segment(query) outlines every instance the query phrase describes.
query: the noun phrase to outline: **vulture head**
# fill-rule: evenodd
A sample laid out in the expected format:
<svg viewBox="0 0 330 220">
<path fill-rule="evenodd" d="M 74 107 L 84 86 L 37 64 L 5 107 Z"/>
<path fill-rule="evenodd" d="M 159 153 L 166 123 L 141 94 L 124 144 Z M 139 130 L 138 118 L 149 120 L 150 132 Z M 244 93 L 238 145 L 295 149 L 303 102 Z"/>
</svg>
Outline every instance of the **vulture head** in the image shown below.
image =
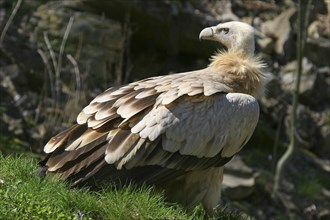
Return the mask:
<svg viewBox="0 0 330 220">
<path fill-rule="evenodd" d="M 234 51 L 238 51 L 243 50 L 245 54 L 253 55 L 255 47 L 254 36 L 254 28 L 246 23 L 238 22 L 233 21 L 233 22 L 222 23 L 215 26 L 209 27 L 204 29 L 200 32 L 199 39 L 212 40 L 218 42 L 222 44 L 229 50 Z"/>
</svg>

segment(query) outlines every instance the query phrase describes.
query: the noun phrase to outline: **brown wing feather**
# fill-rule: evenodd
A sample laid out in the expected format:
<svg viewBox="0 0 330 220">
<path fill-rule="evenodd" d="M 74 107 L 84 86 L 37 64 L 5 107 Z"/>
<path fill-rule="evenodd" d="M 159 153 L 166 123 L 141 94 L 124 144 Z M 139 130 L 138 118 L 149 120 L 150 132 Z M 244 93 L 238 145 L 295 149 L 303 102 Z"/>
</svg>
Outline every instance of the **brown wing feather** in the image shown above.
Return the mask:
<svg viewBox="0 0 330 220">
<path fill-rule="evenodd" d="M 55 171 L 61 168 L 67 163 L 77 160 L 80 156 L 84 154 L 88 155 L 89 154 L 93 156 L 95 156 L 90 152 L 94 150 L 95 146 L 97 146 L 101 144 L 106 142 L 107 133 L 102 133 L 92 130 L 88 128 L 84 125 L 82 125 L 80 129 L 84 129 L 84 133 L 80 132 L 78 133 L 82 133 L 80 137 L 78 139 L 83 137 L 84 135 L 92 133 L 93 134 L 97 137 L 92 140 L 87 142 L 81 147 L 77 149 L 75 149 L 71 151 L 67 151 L 65 147 L 70 146 L 70 141 L 65 145 L 61 147 L 56 149 L 48 160 L 46 164 L 49 168 L 49 171 Z M 68 135 L 76 136 L 74 135 L 80 135 L 72 132 Z"/>
<path fill-rule="evenodd" d="M 74 141 L 77 138 L 86 130 L 84 128 L 78 125 L 75 125 L 62 132 L 50 139 L 46 145 L 45 144 L 44 150 L 46 153 L 50 153 L 54 151 L 55 149 L 59 148 L 63 145 L 65 145 L 68 140 L 69 139 Z"/>
</svg>

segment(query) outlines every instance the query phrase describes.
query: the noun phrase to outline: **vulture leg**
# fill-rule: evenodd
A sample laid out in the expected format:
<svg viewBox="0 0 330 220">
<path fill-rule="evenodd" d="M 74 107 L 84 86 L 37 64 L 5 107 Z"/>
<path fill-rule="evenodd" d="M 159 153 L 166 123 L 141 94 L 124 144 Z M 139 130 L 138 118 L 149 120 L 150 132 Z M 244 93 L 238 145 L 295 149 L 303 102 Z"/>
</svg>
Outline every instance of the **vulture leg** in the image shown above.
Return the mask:
<svg viewBox="0 0 330 220">
<path fill-rule="evenodd" d="M 223 167 L 213 167 L 203 170 L 191 171 L 179 177 L 160 186 L 164 191 L 167 199 L 171 202 L 177 202 L 186 207 L 190 209 L 197 205 L 201 202 L 206 211 L 209 216 L 216 214 L 214 208 L 219 204 L 221 195 L 221 185 L 223 177 Z"/>
<path fill-rule="evenodd" d="M 208 182 L 209 186 L 205 195 L 202 201 L 202 204 L 204 208 L 209 216 L 213 216 L 215 213 L 215 209 L 218 205 L 220 203 L 221 193 L 221 188 L 223 179 L 223 175 L 224 167 L 217 167 L 213 168 L 210 168 L 208 173 L 209 173 L 210 177 L 209 175 L 210 181 Z"/>
</svg>

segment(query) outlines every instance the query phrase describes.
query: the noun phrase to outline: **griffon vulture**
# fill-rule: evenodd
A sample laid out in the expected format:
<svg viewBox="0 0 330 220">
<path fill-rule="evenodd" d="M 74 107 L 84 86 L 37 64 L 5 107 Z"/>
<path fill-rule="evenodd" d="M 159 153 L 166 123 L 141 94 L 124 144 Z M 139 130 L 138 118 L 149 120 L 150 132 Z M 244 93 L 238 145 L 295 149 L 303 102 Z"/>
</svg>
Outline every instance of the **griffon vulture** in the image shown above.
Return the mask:
<svg viewBox="0 0 330 220">
<path fill-rule="evenodd" d="M 254 30 L 250 25 L 239 22 L 230 22 L 203 29 L 198 38 L 216 41 L 224 45 L 228 49 L 212 57 L 210 65 L 204 69 L 170 75 L 152 77 L 118 87 L 110 88 L 99 95 L 86 106 L 77 117 L 77 123 L 49 140 L 43 150 L 49 155 L 40 164 L 45 173 L 57 173 L 59 178 L 67 180 L 73 185 L 93 185 L 101 181 L 108 181 L 114 184 L 133 182 L 137 184 L 151 184 L 163 190 L 168 200 L 180 203 L 187 207 L 191 207 L 201 202 L 208 214 L 212 214 L 220 199 L 223 167 L 248 141 L 253 133 L 259 119 L 259 105 L 255 97 L 262 93 L 268 76 L 264 71 L 265 66 L 254 55 Z"/>
</svg>

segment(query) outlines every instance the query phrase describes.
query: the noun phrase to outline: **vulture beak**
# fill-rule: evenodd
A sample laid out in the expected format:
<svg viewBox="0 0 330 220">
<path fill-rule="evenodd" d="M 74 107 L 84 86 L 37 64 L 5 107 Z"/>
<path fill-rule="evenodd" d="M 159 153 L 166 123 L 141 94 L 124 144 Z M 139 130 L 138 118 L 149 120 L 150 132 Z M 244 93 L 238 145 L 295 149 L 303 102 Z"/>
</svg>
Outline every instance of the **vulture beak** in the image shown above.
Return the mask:
<svg viewBox="0 0 330 220">
<path fill-rule="evenodd" d="M 199 39 L 200 40 L 205 40 L 203 39 L 209 40 L 213 40 L 214 36 L 214 31 L 212 27 L 209 27 L 204 29 L 200 32 Z"/>
</svg>

